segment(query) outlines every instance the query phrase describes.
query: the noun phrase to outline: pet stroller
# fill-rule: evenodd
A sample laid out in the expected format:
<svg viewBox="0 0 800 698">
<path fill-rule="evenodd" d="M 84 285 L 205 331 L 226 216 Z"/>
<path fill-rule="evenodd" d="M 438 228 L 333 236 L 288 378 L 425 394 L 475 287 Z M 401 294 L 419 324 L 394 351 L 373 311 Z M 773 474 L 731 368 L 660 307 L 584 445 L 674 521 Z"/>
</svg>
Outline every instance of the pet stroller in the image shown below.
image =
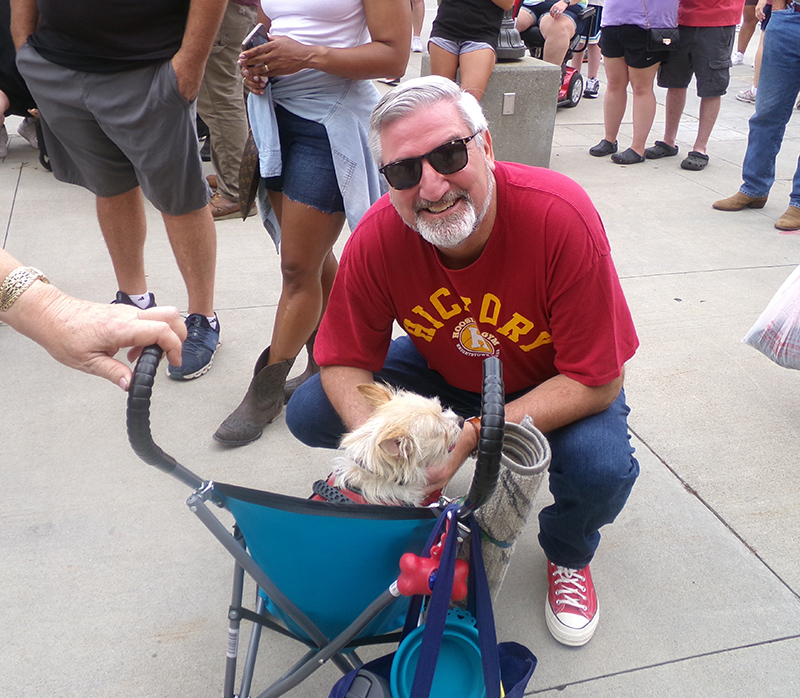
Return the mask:
<svg viewBox="0 0 800 698">
<path fill-rule="evenodd" d="M 404 553 L 423 554 L 437 539 L 442 519 L 446 516 L 456 524 L 447 530 L 458 530 L 492 494 L 497 482 L 504 430 L 504 394 L 499 359 L 491 358 L 484 363 L 482 422 L 477 463 L 469 494 L 462 500 L 438 507 L 422 508 L 313 501 L 201 479 L 157 446 L 152 439 L 149 420 L 150 398 L 161 351 L 158 347 L 146 347 L 137 364 L 128 398 L 127 425 L 131 447 L 141 459 L 193 488 L 186 504 L 234 558 L 234 581 L 229 613 L 224 698 L 249 698 L 263 628 L 291 638 L 307 648 L 303 656 L 257 698 L 280 696 L 295 687 L 329 660 L 345 674 L 358 673 L 363 664 L 355 648 L 371 644 L 397 643 L 412 630 L 407 623 L 403 634 L 396 632 L 419 608 L 419 596 L 411 600 L 398 591 L 399 562 Z M 251 622 L 252 628 L 242 670 L 240 690 L 235 692 L 241 621 Z M 254 610 L 243 607 L 245 572 L 258 585 Z M 347 696 L 389 697 L 388 682 L 372 691 L 348 692 Z M 231 533 L 212 509 L 228 509 L 236 522 Z M 521 667 L 526 685 L 535 667 L 535 656 Z M 349 541 L 357 544 L 347 546 L 347 563 L 342 565 L 342 547 Z M 429 695 L 414 690 L 407 696 Z M 448 587 L 445 608 L 451 600 Z M 422 586 L 429 587 L 427 575 Z"/>
</svg>

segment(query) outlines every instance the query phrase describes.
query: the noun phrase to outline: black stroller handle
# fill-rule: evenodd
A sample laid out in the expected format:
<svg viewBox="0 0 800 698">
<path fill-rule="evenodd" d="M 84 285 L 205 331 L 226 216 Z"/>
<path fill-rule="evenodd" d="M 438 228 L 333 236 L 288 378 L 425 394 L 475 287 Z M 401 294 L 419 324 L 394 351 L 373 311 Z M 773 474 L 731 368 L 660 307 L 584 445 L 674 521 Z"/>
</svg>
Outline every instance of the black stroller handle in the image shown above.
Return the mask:
<svg viewBox="0 0 800 698">
<path fill-rule="evenodd" d="M 153 386 L 158 365 L 164 352 L 158 345 L 152 345 L 143 349 L 135 367 L 127 401 L 127 429 L 129 441 L 133 450 L 144 462 L 157 468 L 195 489 L 202 486 L 204 481 L 179 463 L 171 456 L 163 451 L 153 440 L 150 427 L 150 406 Z"/>
<path fill-rule="evenodd" d="M 504 393 L 501 361 L 495 357 L 490 357 L 483 362 L 483 376 L 481 426 L 477 460 L 472 483 L 468 494 L 458 513 L 459 520 L 465 518 L 488 500 L 495 490 L 500 468 L 505 424 Z M 163 354 L 162 349 L 156 344 L 143 349 L 135 367 L 127 401 L 127 429 L 129 442 L 135 454 L 145 462 L 176 478 L 194 489 L 201 487 L 204 481 L 164 451 L 153 440 L 150 425 L 150 408 L 153 386 L 158 366 Z"/>
<path fill-rule="evenodd" d="M 502 376 L 502 365 L 498 357 L 489 357 L 483 361 L 483 374 L 481 424 L 477 459 L 475 471 L 469 492 L 457 514 L 458 519 L 464 519 L 481 506 L 491 497 L 495 490 L 499 474 L 503 445 L 505 422 L 505 394 Z"/>
</svg>

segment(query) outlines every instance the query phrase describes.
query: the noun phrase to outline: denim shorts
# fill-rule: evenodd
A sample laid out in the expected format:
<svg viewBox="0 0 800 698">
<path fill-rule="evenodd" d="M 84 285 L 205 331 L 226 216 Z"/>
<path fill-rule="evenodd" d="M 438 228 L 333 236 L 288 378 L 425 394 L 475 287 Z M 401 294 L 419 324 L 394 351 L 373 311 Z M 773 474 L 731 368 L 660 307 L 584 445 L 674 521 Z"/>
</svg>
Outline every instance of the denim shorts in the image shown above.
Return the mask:
<svg viewBox="0 0 800 698">
<path fill-rule="evenodd" d="M 530 5 L 523 4 L 520 10 L 524 10 L 535 17 L 537 26 L 540 19 L 544 14 L 548 14 L 550 10 L 559 0 L 544 0 Z M 586 9 L 575 4 L 570 4 L 564 12 L 574 23 L 576 28 L 574 33 L 582 32 L 584 22 L 580 15 Z"/>
<path fill-rule="evenodd" d="M 697 77 L 697 97 L 704 98 L 718 97 L 725 94 L 730 81 L 731 54 L 733 49 L 735 33 L 735 25 L 721 27 L 694 27 L 680 26 L 680 38 L 677 49 L 673 51 L 668 62 L 659 67 L 658 86 L 668 88 L 685 88 L 689 86 L 693 75 Z"/>
<path fill-rule="evenodd" d="M 298 116 L 276 104 L 275 111 L 281 143 L 282 171 L 280 176 L 262 179 L 266 189 L 270 191 L 283 192 L 290 200 L 310 206 L 324 213 L 344 212 L 344 204 L 336 176 L 330 144 L 326 129 L 322 124 Z"/>
</svg>

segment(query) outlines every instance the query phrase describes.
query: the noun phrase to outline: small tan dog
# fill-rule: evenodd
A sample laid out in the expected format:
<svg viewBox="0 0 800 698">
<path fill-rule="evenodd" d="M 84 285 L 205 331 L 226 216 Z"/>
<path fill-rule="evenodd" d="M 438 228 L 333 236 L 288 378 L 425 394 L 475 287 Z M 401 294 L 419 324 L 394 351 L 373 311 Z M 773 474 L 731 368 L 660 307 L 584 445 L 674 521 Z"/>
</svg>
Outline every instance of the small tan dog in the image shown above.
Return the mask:
<svg viewBox="0 0 800 698">
<path fill-rule="evenodd" d="M 372 383 L 359 385 L 358 390 L 376 409 L 363 425 L 344 436 L 340 444 L 346 454 L 333 460 L 334 471 L 329 482 L 337 489 L 359 492 L 365 503 L 394 505 L 403 504 L 418 506 L 424 503 L 428 468 L 441 465 L 447 458 L 461 434 L 464 421 L 449 409 L 443 409 L 438 399 L 425 397 L 403 390 L 397 390 L 385 385 Z"/>
</svg>

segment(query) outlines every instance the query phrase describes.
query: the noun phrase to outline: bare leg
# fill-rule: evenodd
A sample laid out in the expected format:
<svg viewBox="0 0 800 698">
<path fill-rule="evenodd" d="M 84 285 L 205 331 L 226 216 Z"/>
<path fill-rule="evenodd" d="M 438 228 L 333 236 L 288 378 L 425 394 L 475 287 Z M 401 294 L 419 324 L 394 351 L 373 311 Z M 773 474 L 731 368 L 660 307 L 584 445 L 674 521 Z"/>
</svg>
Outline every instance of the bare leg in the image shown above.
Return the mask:
<svg viewBox="0 0 800 698">
<path fill-rule="evenodd" d="M 583 58 L 586 50 L 574 53 L 570 65 L 575 70 L 580 73 L 582 68 Z"/>
<path fill-rule="evenodd" d="M 411 0 L 412 18 L 412 36 L 421 36 L 425 13 L 425 5 L 424 0 Z"/>
<path fill-rule="evenodd" d="M 687 92 L 687 88 L 669 88 L 667 92 L 665 112 L 665 121 L 664 142 L 671 146 L 675 145 L 678 130 L 681 118 L 685 107 Z"/>
<path fill-rule="evenodd" d="M 544 61 L 559 66 L 563 63 L 570 41 L 576 30 L 576 26 L 572 19 L 563 15 L 555 18 L 548 13 L 540 16 L 539 23 L 545 42 L 542 56 Z"/>
<path fill-rule="evenodd" d="M 659 63 L 644 69 L 629 68 L 630 83 L 633 93 L 633 136 L 631 148 L 643 157 L 656 111 L 656 99 L 654 94 L 653 86 Z"/>
<path fill-rule="evenodd" d="M 745 5 L 743 11 L 742 22 L 738 37 L 737 50 L 740 53 L 745 53 L 749 43 L 755 31 L 757 24 L 757 19 L 755 13 L 756 5 Z"/>
<path fill-rule="evenodd" d="M 588 57 L 587 66 L 587 78 L 596 78 L 598 74 L 601 60 L 601 51 L 598 44 L 590 44 L 585 50 L 574 54 L 570 66 L 578 72 L 581 72 L 583 59 L 585 52 Z"/>
<path fill-rule="evenodd" d="M 142 295 L 148 290 L 144 266 L 144 247 L 146 235 L 146 221 L 141 188 L 137 187 L 125 193 L 111 197 L 97 197 L 96 202 L 98 221 L 110 255 L 119 290 L 129 295 Z"/>
<path fill-rule="evenodd" d="M 471 94 L 478 100 L 482 99 L 489 79 L 494 69 L 496 58 L 494 50 L 486 48 L 464 53 L 459 58 L 460 70 L 461 74 L 460 79 L 462 89 Z"/>
<path fill-rule="evenodd" d="M 338 265 L 332 251 L 333 246 L 339 235 L 345 220 L 344 213 L 328 214 L 284 197 L 281 209 L 281 266 L 283 285 L 274 325 L 268 365 L 296 357 L 317 327 L 327 302 Z"/>
<path fill-rule="evenodd" d="M 590 44 L 588 47 L 588 58 L 587 71 L 588 69 L 587 77 L 592 78 L 596 78 L 598 74 L 602 56 L 600 46 L 597 44 Z"/>
<path fill-rule="evenodd" d="M 534 15 L 523 8 L 519 12 L 515 22 L 515 27 L 518 32 L 522 32 L 534 25 L 536 23 L 536 19 Z"/>
<path fill-rule="evenodd" d="M 721 104 L 721 97 L 713 97 L 701 98 L 699 113 L 699 118 L 698 129 L 693 150 L 706 154 L 707 150 L 707 144 L 719 113 Z"/>
<path fill-rule="evenodd" d="M 445 77 L 455 81 L 457 73 L 459 65 L 459 57 L 455 54 L 451 53 L 432 43 L 430 43 L 428 47 L 430 55 L 430 66 L 431 74 Z"/>
<path fill-rule="evenodd" d="M 629 69 L 623 58 L 611 58 L 605 57 L 606 78 L 608 83 L 604 100 L 604 123 L 605 139 L 612 143 L 616 142 L 621 124 L 625 113 L 627 101 L 627 90 Z"/>
<path fill-rule="evenodd" d="M 188 295 L 188 312 L 201 314 L 210 317 L 215 313 L 213 308 L 216 256 L 216 230 L 210 209 L 206 207 L 178 216 L 162 215 L 174 254 L 185 283 Z"/>
<path fill-rule="evenodd" d="M 755 54 L 754 63 L 754 71 L 753 86 L 757 88 L 758 86 L 760 70 L 763 52 L 764 33 L 763 29 L 760 36 L 759 45 Z"/>
<path fill-rule="evenodd" d="M 5 112 L 10 108 L 10 102 L 7 96 L 4 92 L 0 91 L 0 128 L 4 125 L 5 117 Z"/>
</svg>

